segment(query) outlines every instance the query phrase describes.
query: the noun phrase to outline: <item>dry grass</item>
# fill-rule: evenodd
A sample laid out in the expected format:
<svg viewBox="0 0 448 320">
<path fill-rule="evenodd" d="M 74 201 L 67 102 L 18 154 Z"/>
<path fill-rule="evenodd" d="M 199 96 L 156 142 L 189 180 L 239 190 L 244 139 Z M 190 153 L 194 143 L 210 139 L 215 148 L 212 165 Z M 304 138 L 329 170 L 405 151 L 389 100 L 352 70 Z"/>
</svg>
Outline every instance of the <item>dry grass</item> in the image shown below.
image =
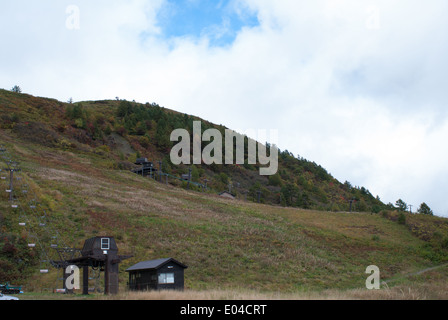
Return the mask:
<svg viewBox="0 0 448 320">
<path fill-rule="evenodd" d="M 193 290 L 177 291 L 169 290 L 138 292 L 131 292 L 122 290 L 119 294 L 115 295 L 91 294 L 85 297 L 79 293 L 74 295 L 70 295 L 46 293 L 27 293 L 20 296 L 20 300 L 136 300 L 159 301 L 216 300 L 221 300 L 225 301 L 236 300 L 261 301 L 288 300 L 366 300 L 448 300 L 448 283 L 437 284 L 431 281 L 423 285 L 415 284 L 408 286 L 403 285 L 390 288 L 384 283 L 380 290 L 368 290 L 364 288 L 345 290 L 334 290 L 336 289 L 317 291 L 295 292 L 264 292 L 246 289 L 225 289 Z"/>
<path fill-rule="evenodd" d="M 115 300 L 426 300 L 431 299 L 448 300 L 448 284 L 439 286 L 417 287 L 410 287 L 402 286 L 391 288 L 386 286 L 379 290 L 356 289 L 350 290 L 330 290 L 292 293 L 272 292 L 259 292 L 252 290 L 237 289 L 231 290 L 212 290 L 198 291 L 194 290 L 174 291 L 125 292 L 115 296 L 99 296 L 98 299 Z"/>
</svg>

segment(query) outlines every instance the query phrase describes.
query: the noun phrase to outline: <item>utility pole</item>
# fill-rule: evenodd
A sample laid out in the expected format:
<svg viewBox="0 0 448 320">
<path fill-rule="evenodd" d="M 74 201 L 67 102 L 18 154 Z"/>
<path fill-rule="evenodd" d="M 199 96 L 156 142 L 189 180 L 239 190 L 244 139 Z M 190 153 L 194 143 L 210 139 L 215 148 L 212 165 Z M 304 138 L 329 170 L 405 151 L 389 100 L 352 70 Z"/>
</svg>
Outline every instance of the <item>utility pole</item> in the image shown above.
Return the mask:
<svg viewBox="0 0 448 320">
<path fill-rule="evenodd" d="M 353 199 L 351 199 L 349 200 L 350 206 L 349 212 L 352 212 L 352 205 L 355 200 Z"/>
<path fill-rule="evenodd" d="M 191 175 L 191 171 L 192 171 L 190 167 L 189 169 L 188 178 L 188 182 L 187 186 L 188 190 L 190 187 Z"/>
<path fill-rule="evenodd" d="M 150 179 L 154 178 L 153 177 L 152 173 L 153 169 L 153 164 L 151 161 L 150 168 Z"/>
<path fill-rule="evenodd" d="M 16 172 L 20 171 L 20 169 L 14 168 L 5 168 L 5 170 L 9 170 L 10 172 L 10 179 L 9 190 L 8 190 L 10 195 L 9 196 L 9 200 L 12 201 L 13 199 L 13 195 L 14 187 L 13 183 L 14 177 L 14 172 Z"/>
<path fill-rule="evenodd" d="M 412 213 L 412 206 L 414 205 L 409 205 L 409 213 L 413 214 Z"/>
<path fill-rule="evenodd" d="M 159 161 L 159 182 L 162 182 L 162 161 Z"/>
</svg>

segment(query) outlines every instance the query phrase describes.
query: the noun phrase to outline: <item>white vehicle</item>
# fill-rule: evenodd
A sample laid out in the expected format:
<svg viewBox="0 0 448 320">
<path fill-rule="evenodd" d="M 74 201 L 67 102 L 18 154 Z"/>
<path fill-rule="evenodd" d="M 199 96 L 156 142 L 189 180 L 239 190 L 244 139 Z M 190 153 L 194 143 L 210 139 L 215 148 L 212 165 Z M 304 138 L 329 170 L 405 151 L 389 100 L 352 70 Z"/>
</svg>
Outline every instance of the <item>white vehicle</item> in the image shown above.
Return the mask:
<svg viewBox="0 0 448 320">
<path fill-rule="evenodd" d="M 0 294 L 0 300 L 19 300 L 19 298 L 12 296 L 5 295 L 1 293 Z"/>
</svg>

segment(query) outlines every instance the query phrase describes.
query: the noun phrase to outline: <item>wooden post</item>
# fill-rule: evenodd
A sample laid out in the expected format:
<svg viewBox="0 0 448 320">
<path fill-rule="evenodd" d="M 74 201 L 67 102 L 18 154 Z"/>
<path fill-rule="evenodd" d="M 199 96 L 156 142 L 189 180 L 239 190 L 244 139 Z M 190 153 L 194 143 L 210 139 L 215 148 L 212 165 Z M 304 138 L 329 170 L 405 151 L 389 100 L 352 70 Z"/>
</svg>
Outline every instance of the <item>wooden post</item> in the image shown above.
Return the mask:
<svg viewBox="0 0 448 320">
<path fill-rule="evenodd" d="M 106 253 L 105 267 L 104 265 L 105 281 L 105 295 L 108 295 L 110 293 L 109 276 L 109 257 Z"/>
<path fill-rule="evenodd" d="M 118 279 L 118 271 L 119 273 L 118 263 L 114 263 L 110 256 L 107 253 L 105 263 L 105 294 L 107 295 L 111 294 L 113 295 L 118 294 L 118 286 L 119 288 Z"/>
<path fill-rule="evenodd" d="M 89 293 L 88 294 L 89 274 L 89 267 L 87 266 L 83 266 L 83 295 L 88 295 Z"/>
</svg>

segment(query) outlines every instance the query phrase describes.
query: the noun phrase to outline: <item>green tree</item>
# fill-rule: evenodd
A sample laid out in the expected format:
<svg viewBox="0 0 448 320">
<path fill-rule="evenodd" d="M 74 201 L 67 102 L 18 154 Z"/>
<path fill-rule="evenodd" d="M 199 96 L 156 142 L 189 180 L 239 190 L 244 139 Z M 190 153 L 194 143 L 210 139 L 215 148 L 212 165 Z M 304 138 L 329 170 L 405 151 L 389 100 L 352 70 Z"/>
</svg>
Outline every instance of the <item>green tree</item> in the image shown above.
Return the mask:
<svg viewBox="0 0 448 320">
<path fill-rule="evenodd" d="M 423 202 L 418 209 L 417 212 L 421 214 L 432 215 L 433 215 L 433 212 L 428 205 L 424 202 Z"/>
<path fill-rule="evenodd" d="M 17 93 L 21 93 L 22 91 L 20 87 L 21 86 L 16 85 L 10 90 L 13 92 Z"/>
<path fill-rule="evenodd" d="M 398 199 L 395 204 L 399 212 L 400 211 L 406 211 L 408 206 L 407 205 L 402 199 Z"/>
<path fill-rule="evenodd" d="M 130 102 L 126 101 L 121 101 L 118 108 L 117 107 L 116 116 L 122 118 L 130 114 L 132 114 L 132 105 Z"/>
<path fill-rule="evenodd" d="M 167 124 L 165 120 L 163 119 L 157 123 L 157 127 L 155 137 L 155 142 L 157 145 L 159 150 L 164 151 L 166 151 L 171 145 L 170 136 L 170 132 Z"/>
<path fill-rule="evenodd" d="M 302 194 L 298 194 L 295 205 L 298 207 L 302 208 L 307 209 L 311 207 L 312 202 L 310 198 L 306 192 L 302 192 Z"/>
<path fill-rule="evenodd" d="M 229 182 L 229 179 L 227 174 L 223 172 L 221 172 L 219 176 L 220 179 L 222 183 L 224 183 L 226 186 Z"/>
<path fill-rule="evenodd" d="M 200 176 L 198 168 L 194 165 L 191 165 L 191 177 L 192 181 L 197 182 L 199 181 Z"/>
<path fill-rule="evenodd" d="M 281 178 L 279 174 L 277 173 L 274 175 L 268 176 L 268 181 L 269 185 L 276 186 L 281 186 L 282 184 Z"/>
</svg>

